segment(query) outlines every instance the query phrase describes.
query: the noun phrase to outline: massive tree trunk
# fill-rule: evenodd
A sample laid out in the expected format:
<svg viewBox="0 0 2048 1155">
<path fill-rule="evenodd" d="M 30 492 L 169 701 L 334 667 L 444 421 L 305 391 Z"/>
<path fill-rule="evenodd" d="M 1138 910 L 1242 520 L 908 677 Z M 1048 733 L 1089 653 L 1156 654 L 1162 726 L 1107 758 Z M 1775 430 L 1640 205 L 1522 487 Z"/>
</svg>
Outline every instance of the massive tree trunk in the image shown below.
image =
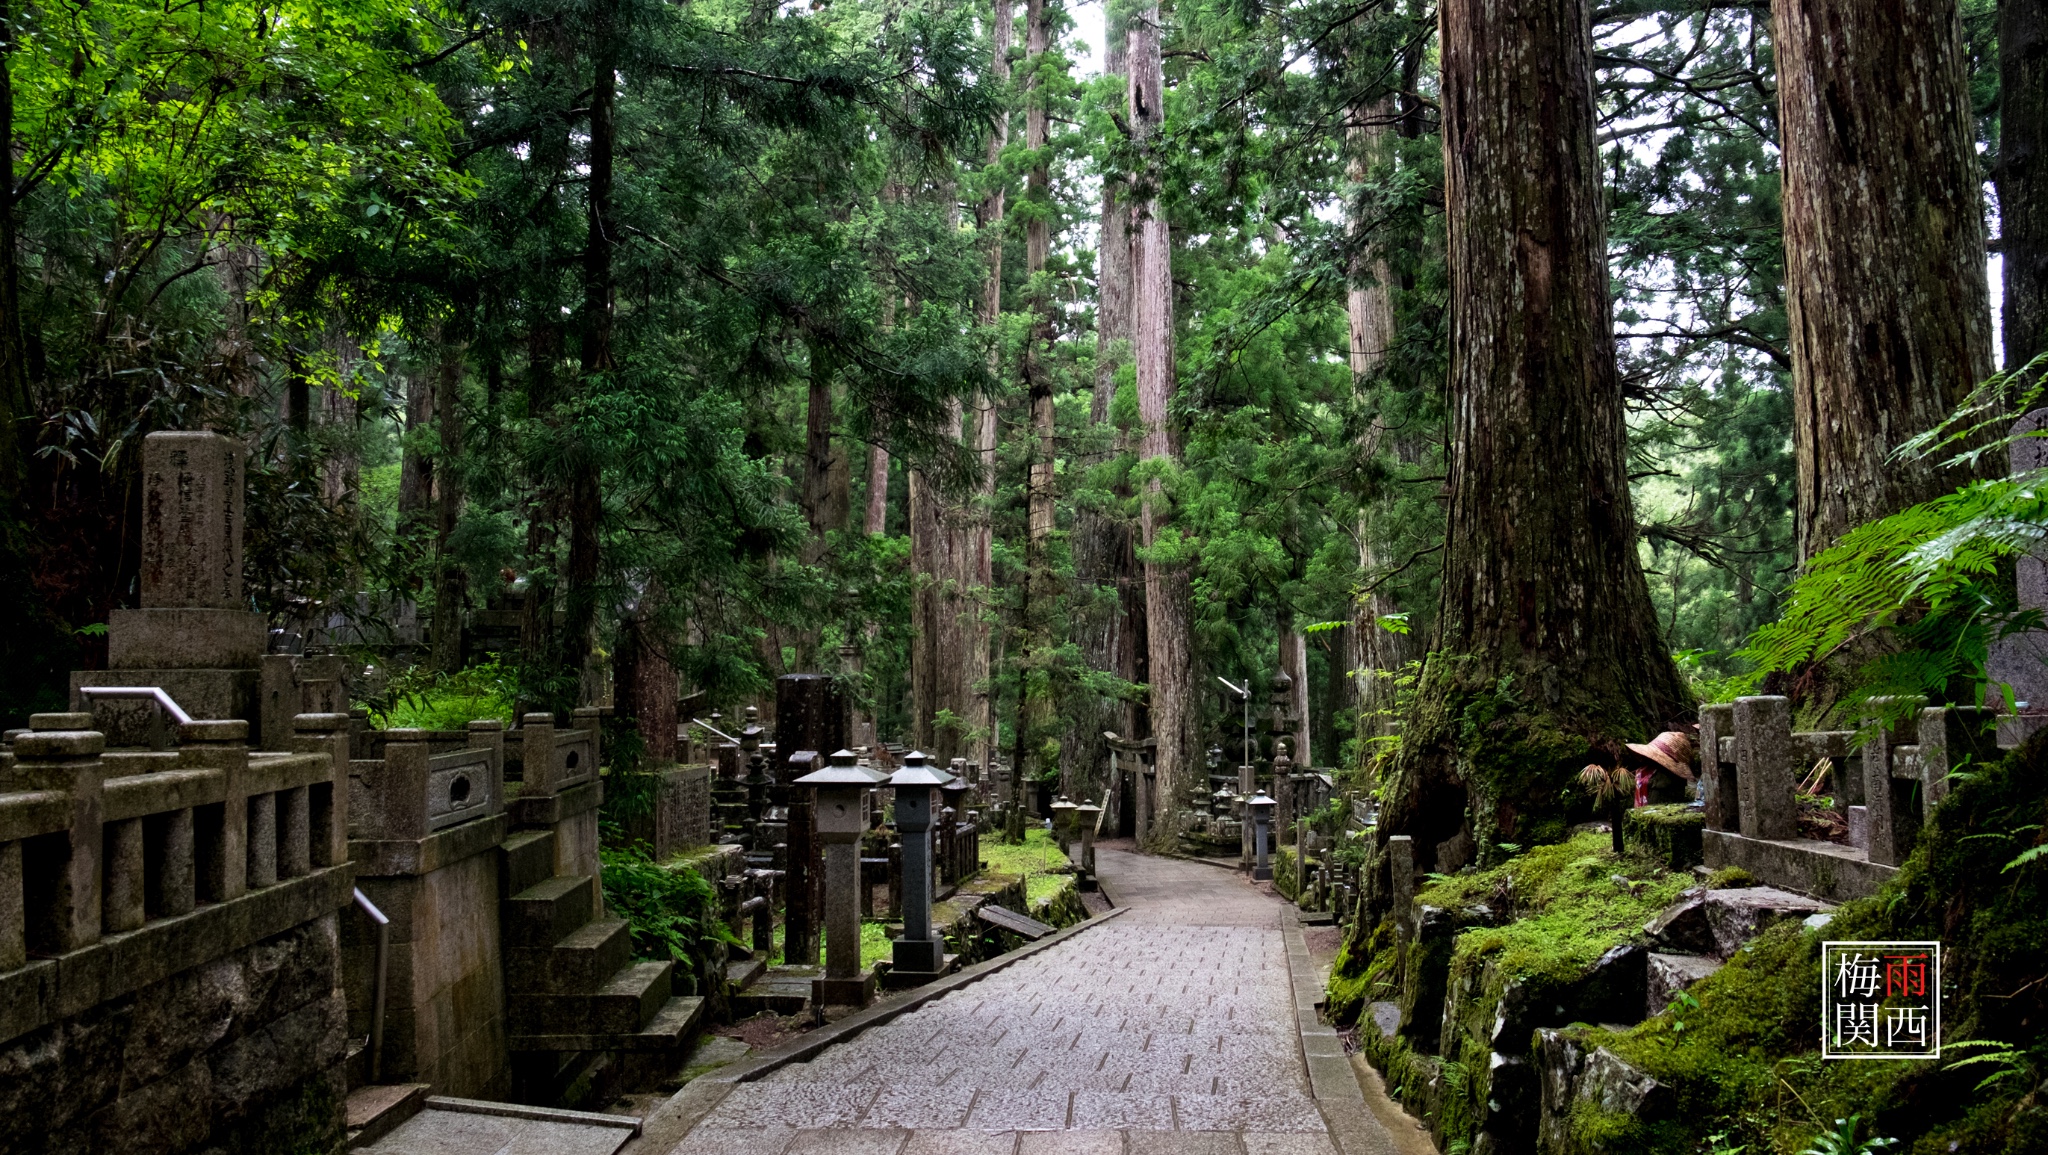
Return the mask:
<svg viewBox="0 0 2048 1155">
<path fill-rule="evenodd" d="M 1045 275 L 1051 240 L 1051 204 L 1046 56 L 1050 46 L 1050 26 L 1046 0 L 1027 0 L 1025 145 L 1033 157 L 1026 179 L 1025 263 L 1027 305 L 1033 322 L 1022 356 L 1030 428 L 1027 476 L 1027 540 L 1016 632 L 1017 693 L 1013 737 L 1013 760 L 1021 772 L 1035 779 L 1044 775 L 1043 740 L 1056 715 L 1050 687 L 1044 679 L 1028 679 L 1024 672 L 1052 647 L 1052 611 L 1058 592 L 1049 553 L 1056 524 L 1054 375 L 1050 357 L 1055 334 L 1054 304 Z"/>
<path fill-rule="evenodd" d="M 423 366 L 417 366 L 406 380 L 406 406 L 396 509 L 399 546 L 409 551 L 419 549 L 435 483 L 435 461 L 424 442 L 424 430 L 432 424 L 436 410 L 436 384 Z"/>
<path fill-rule="evenodd" d="M 987 726 L 987 695 L 979 686 L 988 670 L 988 638 L 980 619 L 980 600 L 989 583 L 989 542 L 985 512 L 944 492 L 923 470 L 913 470 L 908 479 L 913 572 L 917 575 L 911 685 L 912 743 L 945 763 L 955 756 L 987 756 L 986 736 L 970 751 L 963 736 Z M 987 266 L 978 320 L 992 327 L 1000 315 L 1005 188 L 997 181 L 976 206 L 976 228 L 987 244 Z M 1007 87 L 1014 14 L 1009 0 L 997 0 L 991 27 L 991 76 L 999 87 Z M 977 395 L 972 405 L 977 421 L 972 447 L 985 472 L 985 485 L 992 486 L 994 417 Z M 986 156 L 992 168 L 1009 142 L 1007 113 L 996 118 Z M 965 415 L 955 402 L 949 420 L 949 433 L 956 441 L 966 436 Z M 935 724 L 942 711 L 948 716 L 946 725 Z M 991 372 L 997 368 L 991 351 Z"/>
<path fill-rule="evenodd" d="M 1076 508 L 1072 541 L 1075 575 L 1074 628 L 1086 666 L 1131 683 L 1140 679 L 1134 660 L 1141 641 L 1133 630 L 1143 616 L 1129 524 L 1094 508 Z M 1099 262 L 1096 307 L 1097 345 L 1090 418 L 1098 433 L 1108 421 L 1115 394 L 1117 369 L 1131 357 L 1131 260 L 1128 207 L 1123 183 L 1110 174 L 1104 177 L 1099 229 Z M 1106 781 L 1109 752 L 1104 731 L 1137 737 L 1127 703 L 1082 691 L 1061 711 L 1069 722 L 1061 744 L 1068 780 L 1062 784 L 1070 798 L 1115 786 Z M 1103 60 L 1104 75 L 1128 79 L 1127 39 L 1123 23 L 1113 12 L 1106 30 Z M 1107 454 L 1091 450 L 1079 460 L 1084 469 L 1101 465 Z"/>
<path fill-rule="evenodd" d="M 11 523 L 21 516 L 20 498 L 33 425 L 23 420 L 29 413 L 27 356 L 20 310 L 17 228 L 17 203 L 12 134 L 14 103 L 10 72 L 15 45 L 12 3 L 0 0 L 0 125 L 6 126 L 8 148 L 0 149 L 0 506 Z M 0 550 L 17 551 L 24 548 L 18 529 L 9 524 L 0 543 Z"/>
<path fill-rule="evenodd" d="M 1162 167 L 1153 153 L 1163 120 L 1163 74 L 1159 7 L 1153 3 L 1134 16 L 1129 31 L 1129 119 L 1145 170 L 1132 210 L 1133 248 L 1133 353 L 1139 414 L 1144 427 L 1139 453 L 1140 461 L 1173 460 L 1177 451 L 1168 408 L 1175 388 L 1171 244 L 1157 185 Z M 1152 735 L 1156 740 L 1154 822 L 1138 836 L 1148 849 L 1167 852 L 1177 844 L 1176 813 L 1204 768 L 1190 623 L 1192 603 L 1187 559 L 1154 557 L 1144 563 Z M 1146 549 L 1153 549 L 1172 522 L 1172 509 L 1157 480 L 1150 482 L 1142 505 L 1141 536 Z"/>
<path fill-rule="evenodd" d="M 2017 370 L 2048 347 L 2048 4 L 2040 0 L 2003 0 L 1999 7 L 2000 123 L 1997 176 L 2003 275 L 2002 320 L 2005 368 Z"/>
<path fill-rule="evenodd" d="M 1449 872 L 1500 842 L 1550 841 L 1564 835 L 1564 798 L 1579 767 L 1620 741 L 1644 739 L 1687 709 L 1686 691 L 1659 638 L 1638 556 L 1613 338 L 1586 4 L 1545 0 L 1447 0 L 1441 10 L 1442 107 L 1451 285 L 1449 519 L 1436 639 L 1389 783 L 1380 832 L 1411 835 L 1423 868 Z"/>
<path fill-rule="evenodd" d="M 1287 694 L 1287 710 L 1294 722 L 1293 746 L 1289 754 L 1298 770 L 1305 771 L 1313 766 L 1313 756 L 1306 638 L 1300 630 L 1292 612 L 1283 609 L 1278 622 L 1278 670 L 1290 679 Z"/>
<path fill-rule="evenodd" d="M 1794 373 L 1794 421 L 1800 557 L 1808 560 L 1855 526 L 1947 492 L 1970 475 L 1937 467 L 1938 459 L 1893 462 L 1887 457 L 1900 442 L 1937 424 L 1992 368 L 1983 212 L 1956 0 L 1911 0 L 1882 6 L 1863 0 L 1774 0 L 1784 180 L 1783 206 L 1787 299 Z"/>
<path fill-rule="evenodd" d="M 457 302 L 455 318 L 443 326 L 435 399 L 440 468 L 435 475 L 435 533 L 431 662 L 434 669 L 449 673 L 461 667 L 463 651 L 462 615 L 466 577 L 463 567 L 450 556 L 450 543 L 461 514 L 463 494 L 458 460 L 463 450 L 463 424 L 460 405 L 460 388 L 466 371 L 472 302 L 463 300 Z"/>
<path fill-rule="evenodd" d="M 871 536 L 886 534 L 889 469 L 890 456 L 886 448 L 878 443 L 870 447 L 863 529 L 866 534 Z"/>
<path fill-rule="evenodd" d="M 594 9 L 591 41 L 593 80 L 587 160 L 586 210 L 587 226 L 583 260 L 583 300 L 581 306 L 581 378 L 584 391 L 612 370 L 614 225 L 612 219 L 616 127 L 614 113 L 616 86 L 616 0 L 600 0 Z M 568 514 L 571 545 L 566 569 L 565 616 L 561 641 L 565 668 L 579 677 L 578 704 L 595 704 L 601 685 L 589 662 L 595 645 L 600 573 L 600 536 L 603 514 L 600 467 L 596 448 L 575 437 L 568 459 Z"/>
<path fill-rule="evenodd" d="M 1393 677 L 1406 663 L 1420 657 L 1413 633 L 1396 632 L 1379 624 L 1404 610 L 1380 576 L 1391 560 L 1381 555 L 1382 534 L 1370 503 L 1362 508 L 1357 528 L 1360 572 L 1369 589 L 1358 600 L 1354 621 L 1333 658 L 1342 658 L 1356 674 L 1357 735 L 1363 739 L 1393 733 L 1396 699 Z M 1363 395 L 1391 349 L 1396 335 L 1393 272 L 1383 254 L 1362 247 L 1353 255 L 1347 298 L 1349 360 L 1354 390 Z M 1362 183 L 1375 165 L 1383 163 L 1397 108 L 1392 96 L 1352 107 L 1347 134 L 1351 180 Z M 1386 451 L 1386 428 L 1376 417 L 1361 433 L 1361 456 L 1370 459 Z M 1355 214 L 1349 224 L 1355 245 L 1364 246 L 1363 223 Z"/>
<path fill-rule="evenodd" d="M 808 342 L 809 366 L 806 418 L 806 451 L 803 484 L 803 508 L 812 533 L 805 560 L 814 565 L 825 557 L 827 534 L 845 530 L 850 513 L 850 480 L 847 455 L 833 443 L 835 412 L 833 393 L 836 365 L 832 351 L 820 339 Z"/>
</svg>

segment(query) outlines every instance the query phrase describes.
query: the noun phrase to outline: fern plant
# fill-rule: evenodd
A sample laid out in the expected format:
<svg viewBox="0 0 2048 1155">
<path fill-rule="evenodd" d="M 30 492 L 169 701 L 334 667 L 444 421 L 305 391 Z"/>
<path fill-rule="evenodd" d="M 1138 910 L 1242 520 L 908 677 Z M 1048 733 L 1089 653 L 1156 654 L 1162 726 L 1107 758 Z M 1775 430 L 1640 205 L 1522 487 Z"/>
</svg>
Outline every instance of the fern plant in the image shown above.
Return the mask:
<svg viewBox="0 0 2048 1155">
<path fill-rule="evenodd" d="M 1967 484 L 1948 494 L 1858 527 L 1809 562 L 1787 592 L 1781 617 L 1755 632 L 1739 655 L 1754 665 L 1739 689 L 1753 693 L 1768 674 L 1798 672 L 1865 650 L 1861 644 L 1885 634 L 1890 640 L 1854 669 L 1844 706 L 1868 708 L 1874 698 L 1891 697 L 1893 705 L 1868 711 L 1903 715 L 1915 695 L 1937 703 L 1976 703 L 1988 680 L 1985 667 L 1991 645 L 2005 636 L 2044 627 L 2042 612 L 2015 606 L 2009 577 L 2001 576 L 2001 566 L 2048 543 L 2048 468 Z M 2008 451 L 2018 441 L 2044 434 L 2009 432 L 2010 413 L 2025 412 L 2042 399 L 2046 356 L 2013 373 L 1996 376 L 1981 386 L 1942 425 L 1901 445 L 1894 456 L 1926 458 L 1954 449 L 1943 466 L 1972 466 L 1987 453 Z M 2011 688 L 2003 688 L 2010 709 Z"/>
<path fill-rule="evenodd" d="M 1822 1131 L 1799 1155 L 1873 1155 L 1897 1144 L 1897 1139 L 1873 1137 L 1859 1143 L 1856 1138 L 1861 1123 L 1860 1116 L 1835 1119 L 1835 1131 Z"/>
</svg>

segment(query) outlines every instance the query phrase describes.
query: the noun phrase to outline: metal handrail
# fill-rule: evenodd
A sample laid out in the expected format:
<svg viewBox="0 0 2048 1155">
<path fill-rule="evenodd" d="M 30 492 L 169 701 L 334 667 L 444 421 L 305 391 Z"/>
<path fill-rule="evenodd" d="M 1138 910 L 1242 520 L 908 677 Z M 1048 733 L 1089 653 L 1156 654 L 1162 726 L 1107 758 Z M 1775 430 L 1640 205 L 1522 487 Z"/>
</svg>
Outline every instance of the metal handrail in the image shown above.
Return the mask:
<svg viewBox="0 0 2048 1155">
<path fill-rule="evenodd" d="M 384 1035 L 388 965 L 389 919 L 358 887 L 353 892 L 353 901 L 376 923 L 375 970 L 370 1037 L 370 1082 L 374 1084 L 381 1080 L 382 1054 Z"/>
<path fill-rule="evenodd" d="M 163 723 L 166 716 L 183 726 L 195 720 L 160 687 L 101 687 L 79 687 L 80 694 L 89 701 L 97 699 L 124 700 L 145 700 L 153 702 L 158 708 L 151 714 L 151 748 L 162 751 L 170 745 Z"/>
<path fill-rule="evenodd" d="M 729 743 L 738 744 L 738 740 L 725 732 L 700 719 L 692 718 L 691 723 L 701 727 Z"/>
</svg>

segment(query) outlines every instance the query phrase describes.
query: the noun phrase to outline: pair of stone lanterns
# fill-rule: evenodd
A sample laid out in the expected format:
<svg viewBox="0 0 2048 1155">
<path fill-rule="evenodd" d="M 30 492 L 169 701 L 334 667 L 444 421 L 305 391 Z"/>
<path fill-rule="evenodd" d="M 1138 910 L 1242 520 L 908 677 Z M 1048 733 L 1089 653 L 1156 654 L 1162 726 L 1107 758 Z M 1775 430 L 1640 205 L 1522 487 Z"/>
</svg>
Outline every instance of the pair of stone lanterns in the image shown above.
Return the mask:
<svg viewBox="0 0 2048 1155">
<path fill-rule="evenodd" d="M 892 973 L 901 976 L 936 975 L 944 968 L 943 944 L 932 932 L 933 879 L 932 828 L 939 790 L 951 784 L 955 776 L 933 765 L 923 752 L 910 752 L 893 776 L 859 766 L 857 756 L 848 749 L 831 754 L 823 768 L 796 779 L 793 784 L 815 789 L 817 831 L 825 847 L 825 975 L 813 981 L 813 1005 L 865 1005 L 873 996 L 873 978 L 860 964 L 859 842 L 869 826 L 868 800 L 874 787 L 888 784 L 895 792 L 895 821 L 901 841 L 903 931 L 893 948 Z"/>
</svg>

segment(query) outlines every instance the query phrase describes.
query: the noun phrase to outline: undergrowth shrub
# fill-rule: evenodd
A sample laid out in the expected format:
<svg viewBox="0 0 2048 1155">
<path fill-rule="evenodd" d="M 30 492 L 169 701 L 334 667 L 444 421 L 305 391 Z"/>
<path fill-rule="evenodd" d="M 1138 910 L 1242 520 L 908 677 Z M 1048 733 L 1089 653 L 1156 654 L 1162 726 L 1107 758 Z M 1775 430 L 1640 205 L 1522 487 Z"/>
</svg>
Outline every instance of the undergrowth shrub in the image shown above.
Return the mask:
<svg viewBox="0 0 2048 1155">
<path fill-rule="evenodd" d="M 665 867 L 653 862 L 639 846 L 600 849 L 603 894 L 607 910 L 628 921 L 635 957 L 676 961 L 678 972 L 699 973 L 714 943 L 734 941 L 718 917 L 717 895 L 711 883 L 695 870 L 686 866 Z"/>
</svg>

